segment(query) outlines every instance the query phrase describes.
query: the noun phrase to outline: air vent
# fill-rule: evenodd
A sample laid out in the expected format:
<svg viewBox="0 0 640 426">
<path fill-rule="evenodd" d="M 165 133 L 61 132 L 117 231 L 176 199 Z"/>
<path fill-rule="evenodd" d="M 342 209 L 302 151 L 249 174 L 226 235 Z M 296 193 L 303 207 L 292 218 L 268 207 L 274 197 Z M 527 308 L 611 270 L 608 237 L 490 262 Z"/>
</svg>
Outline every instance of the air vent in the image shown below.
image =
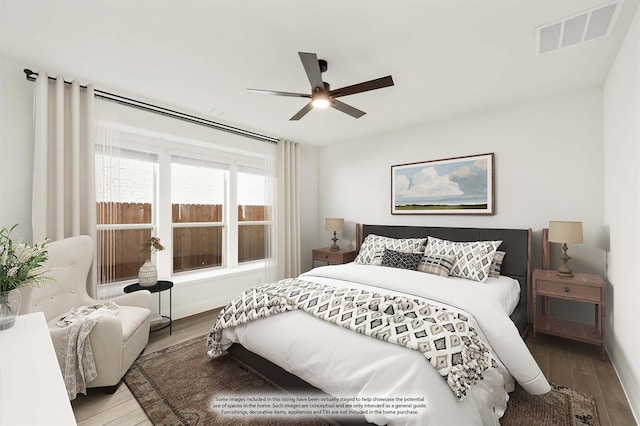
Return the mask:
<svg viewBox="0 0 640 426">
<path fill-rule="evenodd" d="M 566 18 L 536 27 L 536 53 L 539 55 L 544 54 L 568 47 L 573 46 L 592 40 L 607 36 L 611 33 L 616 19 L 622 4 L 622 0 L 611 2 Z"/>
</svg>

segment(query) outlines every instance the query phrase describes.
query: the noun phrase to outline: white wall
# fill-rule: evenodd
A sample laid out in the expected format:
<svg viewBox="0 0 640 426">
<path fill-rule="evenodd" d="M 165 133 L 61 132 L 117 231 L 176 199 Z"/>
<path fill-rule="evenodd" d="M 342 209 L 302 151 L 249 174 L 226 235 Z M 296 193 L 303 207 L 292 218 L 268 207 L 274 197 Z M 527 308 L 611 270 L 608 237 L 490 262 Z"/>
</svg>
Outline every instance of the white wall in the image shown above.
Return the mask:
<svg viewBox="0 0 640 426">
<path fill-rule="evenodd" d="M 23 65 L 12 58 L 1 56 L 0 63 L 0 227 L 8 227 L 17 223 L 21 225 L 15 230 L 27 240 L 31 241 L 31 197 L 33 144 L 32 125 L 33 83 L 27 81 L 22 71 Z"/>
<path fill-rule="evenodd" d="M 320 217 L 343 217 L 349 222 L 342 241 L 355 239 L 355 222 L 378 224 L 530 228 L 534 230 L 534 261 L 540 262 L 540 230 L 548 225 L 548 220 L 580 220 L 584 222 L 584 244 L 569 246 L 573 270 L 597 273 L 604 273 L 604 259 L 602 133 L 602 90 L 595 89 L 519 105 L 507 109 L 432 124 L 327 147 L 319 152 L 319 193 Z M 495 190 L 496 214 L 491 216 L 453 215 L 390 215 L 390 165 L 477 154 L 495 152 Z M 553 247 L 552 257 L 559 258 L 559 247 Z M 584 317 L 590 322 L 593 314 L 590 310 Z M 321 230 L 319 238 L 327 239 Z M 324 229 L 319 222 L 318 230 Z"/>
<path fill-rule="evenodd" d="M 344 217 L 348 224 L 341 243 L 353 245 L 355 238 L 355 223 L 512 228 L 532 228 L 534 233 L 533 248 L 534 267 L 539 266 L 541 257 L 540 233 L 550 220 L 583 220 L 585 244 L 570 245 L 571 265 L 575 271 L 603 274 L 605 265 L 604 248 L 606 231 L 603 225 L 602 90 L 594 89 L 523 104 L 506 109 L 397 131 L 343 144 L 336 144 L 320 150 L 319 159 L 319 217 Z M 390 165 L 477 154 L 495 152 L 495 192 L 496 214 L 491 216 L 455 215 L 390 215 Z M 580 303 L 552 300 L 552 313 L 556 316 L 588 323 L 593 321 L 592 307 Z M 561 253 L 558 245 L 552 244 L 552 266 L 556 267 Z M 319 238 L 326 239 L 324 231 L 319 231 Z"/>
<path fill-rule="evenodd" d="M 604 223 L 610 230 L 606 275 L 609 314 L 607 318 L 607 346 L 609 355 L 617 371 L 637 419 L 640 419 L 640 366 L 637 361 L 640 350 L 640 322 L 636 315 L 640 301 L 640 286 L 635 268 L 640 258 L 640 174 L 637 169 L 640 158 L 640 12 L 636 12 L 635 18 L 606 81 L 604 88 L 604 180 L 605 184 L 604 211 Z"/>
</svg>

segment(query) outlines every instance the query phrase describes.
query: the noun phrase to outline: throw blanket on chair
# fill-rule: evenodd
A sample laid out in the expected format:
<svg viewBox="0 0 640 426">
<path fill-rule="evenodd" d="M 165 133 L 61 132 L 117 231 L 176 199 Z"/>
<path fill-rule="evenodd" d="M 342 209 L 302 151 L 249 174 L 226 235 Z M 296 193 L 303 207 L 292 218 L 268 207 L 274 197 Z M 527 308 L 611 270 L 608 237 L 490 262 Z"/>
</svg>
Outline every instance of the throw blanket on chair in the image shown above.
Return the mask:
<svg viewBox="0 0 640 426">
<path fill-rule="evenodd" d="M 420 300 L 397 296 L 385 295 L 363 290 L 340 288 L 293 278 L 259 286 L 247 290 L 223 309 L 208 336 L 207 343 L 212 348 L 207 352 L 212 359 L 226 354 L 222 340 L 222 330 L 268 316 L 297 309 L 303 310 L 319 318 L 368 336 L 420 351 L 446 380 L 449 386 L 460 400 L 464 399 L 467 389 L 482 379 L 484 371 L 496 368 L 497 364 L 490 352 L 470 325 L 467 316 Z"/>
<path fill-rule="evenodd" d="M 86 383 L 92 381 L 97 377 L 97 373 L 89 335 L 95 325 L 103 315 L 117 315 L 120 306 L 112 302 L 97 304 L 75 308 L 57 321 L 57 325 L 65 328 L 63 332 L 63 359 L 62 372 L 69 399 L 73 401 L 78 393 L 86 394 Z"/>
</svg>

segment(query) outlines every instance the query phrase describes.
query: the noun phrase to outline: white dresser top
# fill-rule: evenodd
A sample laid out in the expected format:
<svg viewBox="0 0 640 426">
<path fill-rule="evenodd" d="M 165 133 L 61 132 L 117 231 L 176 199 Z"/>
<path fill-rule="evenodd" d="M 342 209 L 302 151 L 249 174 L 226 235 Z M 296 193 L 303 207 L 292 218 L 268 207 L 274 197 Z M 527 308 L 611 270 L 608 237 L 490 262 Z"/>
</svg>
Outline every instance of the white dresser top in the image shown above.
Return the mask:
<svg viewBox="0 0 640 426">
<path fill-rule="evenodd" d="M 74 414 L 68 397 L 43 312 L 38 312 L 19 316 L 12 328 L 0 331 L 0 426 L 59 426 L 76 425 Z"/>
</svg>

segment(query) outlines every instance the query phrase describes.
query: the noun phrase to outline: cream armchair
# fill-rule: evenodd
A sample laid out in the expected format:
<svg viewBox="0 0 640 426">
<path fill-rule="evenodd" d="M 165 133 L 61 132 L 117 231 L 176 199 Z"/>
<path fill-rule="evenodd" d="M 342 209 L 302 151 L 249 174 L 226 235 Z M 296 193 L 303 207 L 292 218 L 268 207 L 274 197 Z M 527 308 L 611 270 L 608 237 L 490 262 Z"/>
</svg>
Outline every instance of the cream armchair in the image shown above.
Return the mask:
<svg viewBox="0 0 640 426">
<path fill-rule="evenodd" d="M 88 236 L 84 235 L 53 242 L 48 245 L 48 260 L 44 268 L 50 269 L 53 280 L 38 287 L 21 289 L 22 302 L 21 313 L 40 311 L 44 312 L 57 356 L 62 369 L 62 329 L 55 323 L 72 308 L 105 302 L 108 300 L 95 300 L 87 294 L 86 283 L 94 252 L 94 241 Z M 123 295 L 109 300 L 119 305 L 120 309 L 116 316 L 102 316 L 89 335 L 93 351 L 97 373 L 97 378 L 87 383 L 87 388 L 106 387 L 108 392 L 114 392 L 121 379 L 138 356 L 144 350 L 149 338 L 151 294 L 146 290 Z"/>
</svg>

